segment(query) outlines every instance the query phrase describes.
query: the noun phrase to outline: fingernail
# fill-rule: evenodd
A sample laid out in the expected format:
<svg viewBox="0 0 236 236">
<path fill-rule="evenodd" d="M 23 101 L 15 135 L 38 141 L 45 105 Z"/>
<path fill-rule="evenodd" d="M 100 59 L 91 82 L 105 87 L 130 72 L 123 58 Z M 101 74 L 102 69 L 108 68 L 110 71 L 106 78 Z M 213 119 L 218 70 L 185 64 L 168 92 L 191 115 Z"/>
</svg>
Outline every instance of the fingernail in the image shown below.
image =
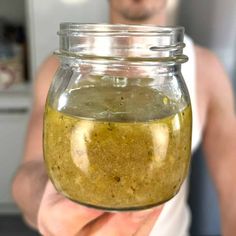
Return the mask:
<svg viewBox="0 0 236 236">
<path fill-rule="evenodd" d="M 148 210 L 145 210 L 137 212 L 131 213 L 131 217 L 134 222 L 139 222 L 144 220 L 145 219 L 155 211 L 152 209 Z"/>
</svg>

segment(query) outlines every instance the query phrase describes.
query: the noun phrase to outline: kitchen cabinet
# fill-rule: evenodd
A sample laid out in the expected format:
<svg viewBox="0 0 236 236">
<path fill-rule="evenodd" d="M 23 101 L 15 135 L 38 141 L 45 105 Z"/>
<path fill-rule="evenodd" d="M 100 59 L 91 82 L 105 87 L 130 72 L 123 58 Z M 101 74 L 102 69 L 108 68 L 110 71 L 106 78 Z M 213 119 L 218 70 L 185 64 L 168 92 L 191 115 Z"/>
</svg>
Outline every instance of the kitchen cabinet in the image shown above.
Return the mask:
<svg viewBox="0 0 236 236">
<path fill-rule="evenodd" d="M 18 211 L 15 205 L 11 196 L 11 187 L 12 179 L 18 167 L 22 157 L 23 153 L 23 149 L 26 131 L 30 108 L 30 98 L 29 89 L 26 90 L 20 89 L 20 91 L 15 91 L 1 92 L 0 95 L 0 214 L 7 213 L 13 213 Z"/>
<path fill-rule="evenodd" d="M 27 30 L 26 17 L 26 0 L 0 0 L 0 46 L 1 50 L 0 55 L 0 85 L 3 85 L 6 78 L 6 72 L 4 75 L 4 71 L 10 71 L 12 75 L 16 73 L 20 67 L 13 67 L 12 60 L 15 64 L 15 57 L 11 55 L 11 49 L 17 50 L 21 49 L 24 54 L 24 59 L 21 61 L 17 61 L 17 63 L 21 63 L 22 68 L 26 69 L 20 80 L 8 85 L 6 89 L 5 86 L 0 86 L 0 214 L 10 213 L 14 213 L 18 211 L 11 196 L 11 185 L 13 177 L 18 167 L 22 157 L 27 124 L 30 110 L 31 98 L 31 90 L 32 78 L 28 77 L 28 72 L 26 68 L 29 68 L 27 56 L 26 52 L 29 47 L 27 37 L 25 39 L 26 28 Z M 16 39 L 20 41 L 15 41 Z"/>
</svg>

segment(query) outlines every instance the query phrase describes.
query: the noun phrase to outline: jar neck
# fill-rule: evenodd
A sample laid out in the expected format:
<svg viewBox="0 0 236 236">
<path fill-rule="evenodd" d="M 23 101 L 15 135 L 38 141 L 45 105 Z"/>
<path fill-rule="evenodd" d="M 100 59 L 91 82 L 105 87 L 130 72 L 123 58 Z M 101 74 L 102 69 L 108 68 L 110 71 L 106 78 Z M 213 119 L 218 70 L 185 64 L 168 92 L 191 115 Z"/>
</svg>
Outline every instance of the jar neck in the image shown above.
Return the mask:
<svg viewBox="0 0 236 236">
<path fill-rule="evenodd" d="M 172 64 L 165 63 L 161 63 L 153 61 L 121 61 L 102 59 L 102 60 L 78 58 L 61 57 L 61 63 L 63 67 L 68 67 L 77 72 L 83 74 L 90 74 L 103 76 L 104 75 L 111 75 L 118 76 L 131 77 L 129 78 L 136 77 L 143 78 L 159 76 L 172 76 L 181 73 L 181 63 L 170 63 Z"/>
<path fill-rule="evenodd" d="M 184 42 L 183 44 L 184 31 L 184 27 L 160 27 L 152 25 L 111 25 L 89 24 L 64 23 L 60 25 L 60 32 L 58 33 L 60 37 L 60 48 L 57 54 L 61 55 L 65 55 L 69 57 L 80 58 L 83 60 L 95 60 L 98 62 L 106 63 L 107 60 L 116 62 L 125 61 L 132 64 L 140 62 L 147 64 L 164 64 L 173 65 L 177 63 L 183 63 L 187 61 L 187 57 L 183 55 Z"/>
</svg>

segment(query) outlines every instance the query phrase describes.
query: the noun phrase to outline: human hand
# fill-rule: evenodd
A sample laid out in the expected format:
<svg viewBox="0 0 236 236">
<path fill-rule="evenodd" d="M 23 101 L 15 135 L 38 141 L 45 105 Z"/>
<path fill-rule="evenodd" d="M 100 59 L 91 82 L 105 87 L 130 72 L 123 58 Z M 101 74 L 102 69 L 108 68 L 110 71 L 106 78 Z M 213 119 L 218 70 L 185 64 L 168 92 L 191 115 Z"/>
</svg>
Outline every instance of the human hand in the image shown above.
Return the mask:
<svg viewBox="0 0 236 236">
<path fill-rule="evenodd" d="M 161 211 L 162 207 L 144 211 L 134 212 L 110 213 L 85 207 L 75 203 L 69 200 L 57 192 L 51 182 L 48 180 L 38 213 L 38 228 L 41 234 L 45 236 L 102 236 L 106 235 L 113 236 L 129 236 L 133 235 L 138 236 L 148 236 Z"/>
</svg>

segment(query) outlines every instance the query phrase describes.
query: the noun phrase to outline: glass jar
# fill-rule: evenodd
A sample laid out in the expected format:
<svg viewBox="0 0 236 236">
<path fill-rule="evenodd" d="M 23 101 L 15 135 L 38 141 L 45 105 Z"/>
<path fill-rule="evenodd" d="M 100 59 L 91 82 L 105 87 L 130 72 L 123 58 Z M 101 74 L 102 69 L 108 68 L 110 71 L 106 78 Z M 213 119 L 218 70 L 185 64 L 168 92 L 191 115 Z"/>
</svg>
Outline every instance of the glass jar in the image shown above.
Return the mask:
<svg viewBox="0 0 236 236">
<path fill-rule="evenodd" d="M 188 172 L 191 150 L 191 127 L 192 123 L 190 99 L 181 71 L 181 64 L 187 61 L 187 57 L 182 54 L 184 31 L 183 27 L 164 27 L 139 25 L 112 25 L 61 23 L 59 32 L 60 40 L 60 48 L 56 53 L 62 60 L 49 91 L 46 104 L 44 119 L 44 156 L 49 176 L 57 190 L 70 199 L 84 205 L 106 210 L 135 210 L 149 208 L 164 203 L 177 194 Z"/>
</svg>

